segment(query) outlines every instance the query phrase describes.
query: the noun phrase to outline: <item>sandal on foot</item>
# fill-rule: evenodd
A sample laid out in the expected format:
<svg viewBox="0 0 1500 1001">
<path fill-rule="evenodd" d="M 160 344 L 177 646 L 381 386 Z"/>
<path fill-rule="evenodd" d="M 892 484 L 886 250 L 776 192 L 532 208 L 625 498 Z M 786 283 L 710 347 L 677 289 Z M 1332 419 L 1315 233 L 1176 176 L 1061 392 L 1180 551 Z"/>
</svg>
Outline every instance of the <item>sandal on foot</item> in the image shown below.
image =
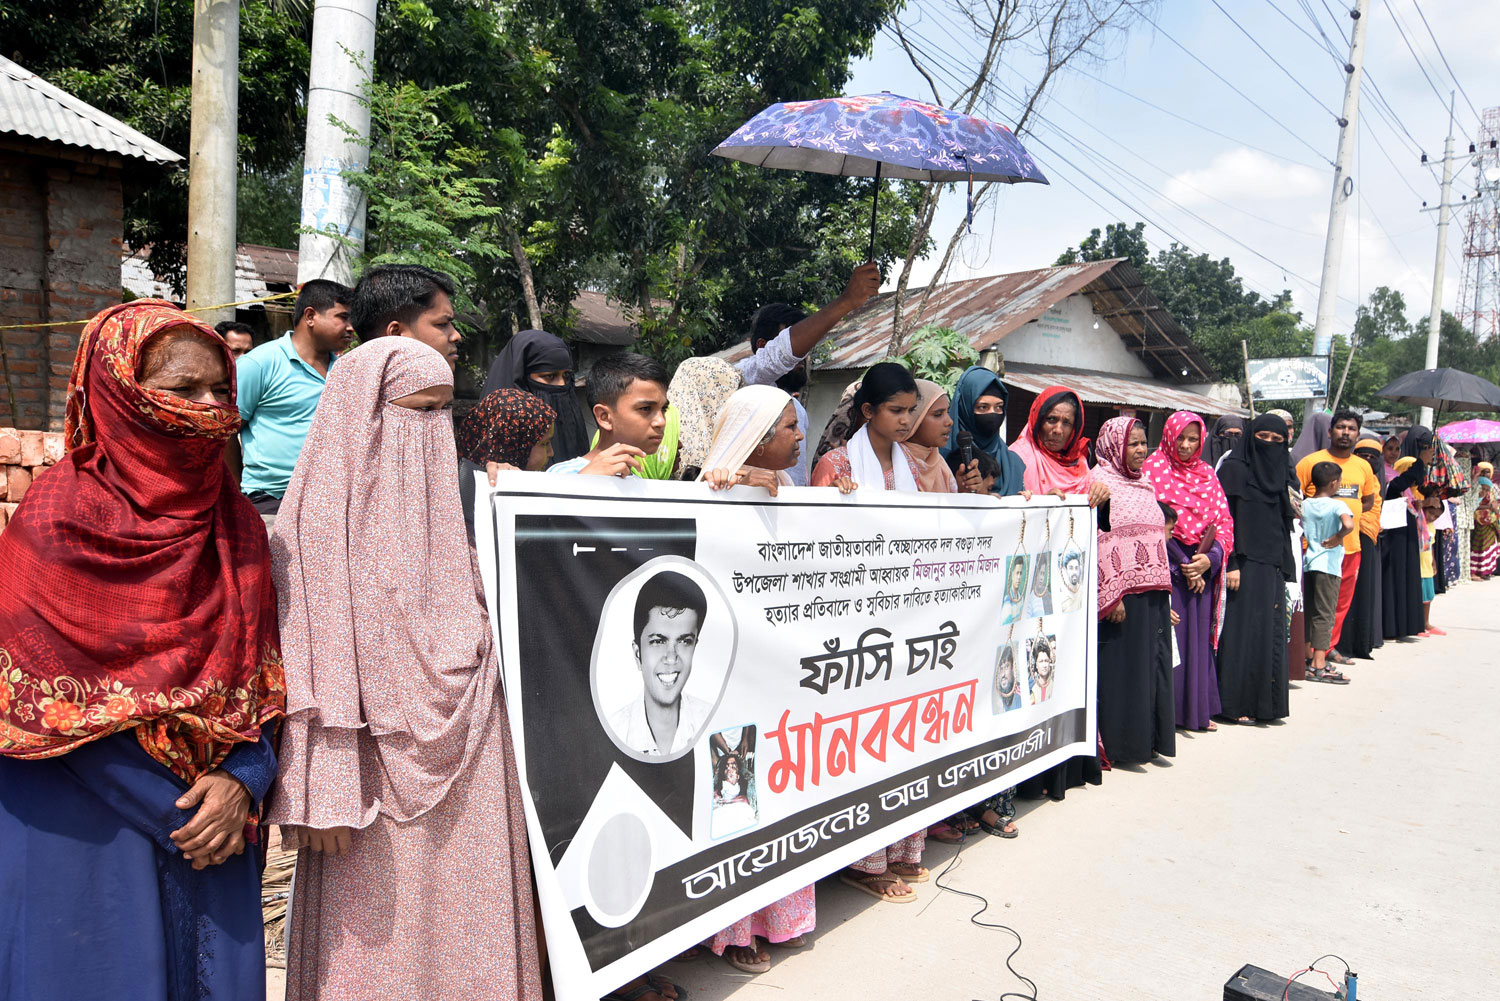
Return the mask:
<svg viewBox="0 0 1500 1001">
<path fill-rule="evenodd" d="M 870 874 L 847 871 L 840 874 L 840 881 L 849 886 L 885 902 L 896 904 L 912 903 L 916 901 L 916 892 L 898 895 L 891 892 L 897 885 L 906 885 L 903 879 L 890 873 Z M 879 884 L 886 884 L 889 888 L 883 891 L 876 888 Z"/>
<path fill-rule="evenodd" d="M 675 1001 L 687 1001 L 689 994 L 686 988 L 659 975 L 653 971 L 643 975 L 644 980 L 661 998 L 667 998 L 666 989 L 669 988 L 676 994 Z"/>
<path fill-rule="evenodd" d="M 752 974 L 760 974 L 768 972 L 772 966 L 768 957 L 749 962 L 737 958 L 731 955 L 731 949 L 742 948 L 758 956 L 756 950 L 752 947 L 731 947 L 727 947 L 722 957 L 729 965 L 742 972 Z"/>
<path fill-rule="evenodd" d="M 1314 670 L 1308 673 L 1307 679 L 1312 681 L 1340 685 L 1346 685 L 1351 682 L 1346 676 L 1339 672 L 1324 668 Z"/>
<path fill-rule="evenodd" d="M 1440 628 L 1435 626 L 1430 628 L 1426 631 L 1431 635 L 1438 636 L 1447 636 L 1446 632 Z"/>
<path fill-rule="evenodd" d="M 808 943 L 804 935 L 798 935 L 781 942 L 770 942 L 770 944 L 780 948 L 793 949 L 800 949 L 806 947 Z"/>
<path fill-rule="evenodd" d="M 917 884 L 927 882 L 930 878 L 930 870 L 919 864 L 896 863 L 888 866 L 888 872 L 893 873 L 909 884 Z"/>
<path fill-rule="evenodd" d="M 1019 830 L 1010 819 L 1001 817 L 996 813 L 1001 822 L 997 825 L 986 822 L 982 816 L 976 819 L 981 830 L 988 834 L 1002 838 L 1011 839 L 1018 837 Z"/>
<path fill-rule="evenodd" d="M 961 812 L 948 818 L 946 822 L 958 830 L 966 833 L 970 833 L 979 830 L 979 824 L 973 817 L 966 813 Z"/>
<path fill-rule="evenodd" d="M 944 844 L 962 844 L 965 839 L 963 832 L 945 822 L 940 822 L 929 827 L 926 837 Z"/>
<path fill-rule="evenodd" d="M 688 994 L 685 988 L 650 974 L 646 974 L 630 985 L 623 986 L 602 996 L 601 1001 L 638 1001 L 648 995 L 655 994 L 663 999 L 669 997 L 663 992 L 662 987 L 670 986 L 676 993 L 676 1001 L 686 1001 Z"/>
</svg>

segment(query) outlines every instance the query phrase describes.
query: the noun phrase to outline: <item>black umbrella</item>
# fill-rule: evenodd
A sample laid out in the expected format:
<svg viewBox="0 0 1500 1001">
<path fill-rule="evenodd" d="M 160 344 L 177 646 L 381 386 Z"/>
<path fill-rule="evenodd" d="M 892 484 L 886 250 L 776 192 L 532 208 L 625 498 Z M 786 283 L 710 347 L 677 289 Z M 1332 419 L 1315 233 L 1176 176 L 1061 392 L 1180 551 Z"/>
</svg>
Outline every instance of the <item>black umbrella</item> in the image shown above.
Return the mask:
<svg viewBox="0 0 1500 1001">
<path fill-rule="evenodd" d="M 1376 395 L 1412 405 L 1430 407 L 1436 412 L 1484 410 L 1500 410 L 1500 387 L 1480 377 L 1453 368 L 1438 368 L 1413 372 L 1398 378 L 1378 391 Z"/>
</svg>

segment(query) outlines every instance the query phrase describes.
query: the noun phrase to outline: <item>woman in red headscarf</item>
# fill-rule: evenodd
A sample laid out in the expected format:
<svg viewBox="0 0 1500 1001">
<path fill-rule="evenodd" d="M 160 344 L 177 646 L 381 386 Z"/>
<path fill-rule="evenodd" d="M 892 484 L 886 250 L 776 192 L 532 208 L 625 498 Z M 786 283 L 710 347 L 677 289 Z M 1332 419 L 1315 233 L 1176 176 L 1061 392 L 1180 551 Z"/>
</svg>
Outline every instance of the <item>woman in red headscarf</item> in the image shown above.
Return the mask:
<svg viewBox="0 0 1500 1001">
<path fill-rule="evenodd" d="M 1010 451 L 1021 458 L 1026 467 L 1024 486 L 1031 493 L 1061 497 L 1086 496 L 1092 508 L 1104 503 L 1110 497 L 1108 485 L 1094 477 L 1088 465 L 1086 456 L 1089 439 L 1082 434 L 1084 414 L 1081 399 L 1076 392 L 1061 386 L 1049 387 L 1034 400 L 1026 426 Z M 1024 798 L 1037 798 L 1046 795 L 1059 800 L 1064 798 L 1066 789 L 1084 784 L 1099 784 L 1103 778 L 1099 756 L 1079 755 L 1017 786 L 1018 795 Z"/>
<path fill-rule="evenodd" d="M 1144 471 L 1159 501 L 1171 507 L 1177 516 L 1168 550 L 1173 582 L 1173 609 L 1180 618 L 1175 630 L 1182 664 L 1174 666 L 1178 726 L 1197 731 L 1218 729 L 1212 717 L 1222 712 L 1215 658 L 1225 605 L 1225 589 L 1239 586 L 1239 570 L 1223 573 L 1226 553 L 1234 553 L 1234 522 L 1225 493 L 1212 467 L 1201 459 L 1206 423 L 1195 413 L 1180 411 L 1168 416 L 1158 450 L 1146 460 Z"/>
<path fill-rule="evenodd" d="M 0 539 L 0 560 L 13 584 L 0 592 L 0 839 L 12 864 L 0 867 L 0 892 L 11 917 L 0 932 L 0 996 L 19 998 L 56 994 L 166 998 L 247 998 L 265 992 L 257 854 L 243 851 L 256 835 L 255 808 L 275 775 L 275 757 L 265 728 L 281 715 L 285 700 L 265 525 L 225 469 L 224 444 L 240 427 L 229 349 L 210 326 L 163 301 L 142 299 L 101 312 L 83 330 L 69 386 L 65 457 L 33 484 Z"/>
<path fill-rule="evenodd" d="M 1086 495 L 1091 506 L 1096 507 L 1109 498 L 1109 488 L 1092 476 L 1086 458 L 1089 439 L 1083 435 L 1083 409 L 1080 397 L 1073 391 L 1063 386 L 1051 386 L 1034 399 L 1026 426 L 1010 451 L 1020 457 L 1026 466 L 1024 481 L 1026 489 L 1036 494 L 1048 494 L 1056 496 Z"/>
</svg>

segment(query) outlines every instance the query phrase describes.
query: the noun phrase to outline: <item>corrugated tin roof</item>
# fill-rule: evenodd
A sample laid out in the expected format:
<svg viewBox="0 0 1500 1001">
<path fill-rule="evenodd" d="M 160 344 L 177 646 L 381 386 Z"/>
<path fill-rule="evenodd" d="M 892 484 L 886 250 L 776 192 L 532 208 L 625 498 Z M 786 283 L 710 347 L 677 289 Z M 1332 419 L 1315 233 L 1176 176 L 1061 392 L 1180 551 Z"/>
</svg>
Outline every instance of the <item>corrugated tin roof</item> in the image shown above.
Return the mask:
<svg viewBox="0 0 1500 1001">
<path fill-rule="evenodd" d="M 1038 395 L 1051 386 L 1063 385 L 1077 392 L 1085 403 L 1100 404 L 1165 411 L 1189 410 L 1200 414 L 1245 416 L 1249 413 L 1239 406 L 1149 380 L 1107 375 L 1074 369 L 1016 363 L 1006 365 L 1006 372 L 1001 378 L 1005 383 Z"/>
<path fill-rule="evenodd" d="M 0 56 L 0 133 L 8 133 L 163 163 L 172 163 L 183 159 L 180 155 L 123 123 L 49 83 L 9 59 Z"/>
<path fill-rule="evenodd" d="M 982 351 L 1044 313 L 1052 306 L 1077 292 L 1091 297 L 1095 313 L 1107 320 L 1127 344 L 1155 374 L 1174 381 L 1212 382 L 1218 379 L 1211 365 L 1152 294 L 1128 260 L 1122 258 L 1060 266 L 946 283 L 933 289 L 917 321 L 952 328 L 967 336 L 974 349 Z M 893 292 L 879 294 L 832 330 L 833 354 L 816 366 L 820 370 L 864 369 L 887 357 L 891 331 Z M 718 353 L 731 363 L 749 355 L 748 341 Z M 917 308 L 923 289 L 908 292 L 909 308 Z"/>
<path fill-rule="evenodd" d="M 601 292 L 585 290 L 581 292 L 572 300 L 571 307 L 577 314 L 572 333 L 573 339 L 587 343 L 614 346 L 627 346 L 634 343 L 639 336 L 639 330 L 625 306 Z"/>
<path fill-rule="evenodd" d="M 245 301 L 262 298 L 296 288 L 297 251 L 250 244 L 237 244 L 235 260 L 235 301 Z M 137 295 L 180 301 L 169 284 L 157 280 L 151 269 L 149 247 L 137 252 L 127 250 L 121 262 L 121 285 Z M 264 309 L 293 313 L 293 299 L 285 299 L 265 304 Z"/>
</svg>

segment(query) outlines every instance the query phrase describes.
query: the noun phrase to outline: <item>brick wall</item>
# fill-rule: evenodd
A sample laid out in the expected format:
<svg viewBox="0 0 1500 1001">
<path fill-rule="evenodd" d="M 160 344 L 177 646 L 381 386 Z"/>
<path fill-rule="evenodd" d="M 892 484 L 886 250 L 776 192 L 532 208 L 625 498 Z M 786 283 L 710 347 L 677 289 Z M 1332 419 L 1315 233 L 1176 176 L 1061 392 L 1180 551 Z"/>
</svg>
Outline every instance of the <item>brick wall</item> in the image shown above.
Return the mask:
<svg viewBox="0 0 1500 1001">
<path fill-rule="evenodd" d="M 0 427 L 0 532 L 4 529 L 14 511 L 36 478 L 61 459 L 64 453 L 62 433 Z"/>
<path fill-rule="evenodd" d="M 60 146 L 58 159 L 33 152 L 0 149 L 0 326 L 85 318 L 120 300 L 120 266 L 123 219 L 121 179 L 117 165 L 69 160 Z M 4 352 L 4 384 L 0 386 L 0 422 L 31 430 L 61 430 L 65 415 L 66 389 L 81 325 L 0 331 Z"/>
</svg>

